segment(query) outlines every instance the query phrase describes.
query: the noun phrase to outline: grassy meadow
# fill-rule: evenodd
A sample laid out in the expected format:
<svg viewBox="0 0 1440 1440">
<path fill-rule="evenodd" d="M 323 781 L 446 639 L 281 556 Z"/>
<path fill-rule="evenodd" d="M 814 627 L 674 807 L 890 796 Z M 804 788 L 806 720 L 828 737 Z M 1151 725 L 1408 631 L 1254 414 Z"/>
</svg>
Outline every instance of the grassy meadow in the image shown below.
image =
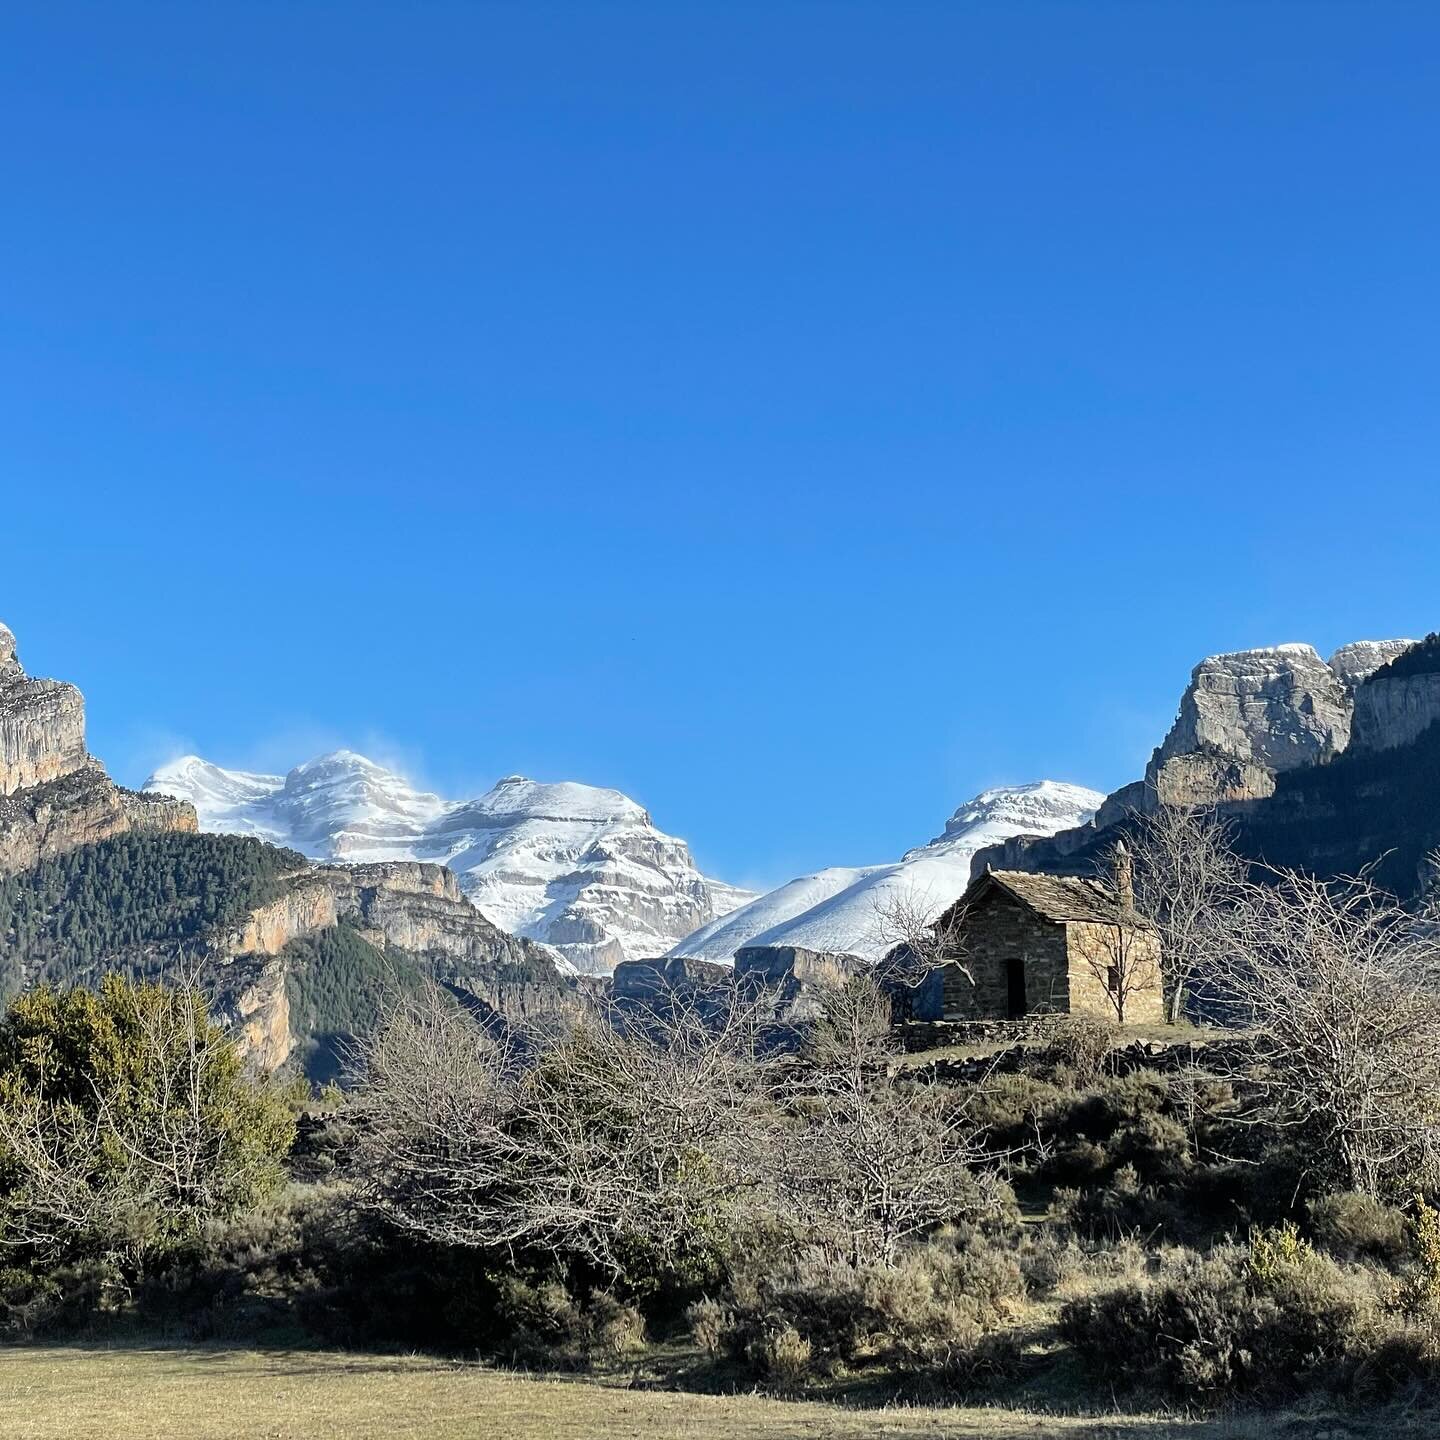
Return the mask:
<svg viewBox="0 0 1440 1440">
<path fill-rule="evenodd" d="M 741 1440 L 751 1437 L 907 1440 L 1099 1440 L 1281 1440 L 1286 1437 L 1430 1436 L 1440 1424 L 1440 1412 L 1399 1406 L 1368 1414 L 1319 1408 L 1202 1419 L 1115 1414 L 1055 1415 L 1001 1408 L 858 1408 L 753 1395 L 699 1395 L 633 1388 L 617 1377 L 606 1380 L 545 1377 L 417 1357 L 241 1349 L 48 1346 L 0 1349 L 0 1411 L 7 1440 L 312 1440 L 343 1436 L 347 1440 L 451 1440 L 482 1435 L 492 1440 L 583 1440 L 600 1434 L 639 1440 Z"/>
</svg>

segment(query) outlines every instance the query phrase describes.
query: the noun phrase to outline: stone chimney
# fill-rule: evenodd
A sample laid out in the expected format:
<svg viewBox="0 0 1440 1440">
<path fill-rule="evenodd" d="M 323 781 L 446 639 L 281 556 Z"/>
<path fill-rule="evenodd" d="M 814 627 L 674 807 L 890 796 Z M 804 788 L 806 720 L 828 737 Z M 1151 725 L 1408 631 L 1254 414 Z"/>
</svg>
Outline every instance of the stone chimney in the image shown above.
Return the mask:
<svg viewBox="0 0 1440 1440">
<path fill-rule="evenodd" d="M 1133 910 L 1135 901 L 1133 878 L 1133 861 L 1130 853 L 1123 840 L 1119 838 L 1114 846 L 1113 855 L 1113 880 L 1121 906 L 1126 910 Z"/>
</svg>

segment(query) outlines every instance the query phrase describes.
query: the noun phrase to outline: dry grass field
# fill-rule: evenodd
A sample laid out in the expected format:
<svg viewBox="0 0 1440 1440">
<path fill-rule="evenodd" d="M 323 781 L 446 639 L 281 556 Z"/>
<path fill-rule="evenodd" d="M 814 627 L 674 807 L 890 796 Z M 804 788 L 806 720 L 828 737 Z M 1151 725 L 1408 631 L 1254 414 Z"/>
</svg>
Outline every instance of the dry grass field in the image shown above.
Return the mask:
<svg viewBox="0 0 1440 1440">
<path fill-rule="evenodd" d="M 0 1350 L 0 1432 L 9 1440 L 326 1440 L 329 1436 L 360 1440 L 460 1440 L 587 1440 L 600 1435 L 642 1440 L 743 1440 L 751 1437 L 916 1440 L 1234 1440 L 1284 1440 L 1288 1437 L 1427 1436 L 1437 1433 L 1437 1414 L 1398 1408 L 1370 1417 L 1316 1413 L 1195 1420 L 1121 1416 L 1053 1417 L 989 1408 L 860 1410 L 747 1395 L 726 1397 L 635 1389 L 591 1380 L 540 1378 L 422 1358 L 225 1349 L 35 1347 Z"/>
</svg>

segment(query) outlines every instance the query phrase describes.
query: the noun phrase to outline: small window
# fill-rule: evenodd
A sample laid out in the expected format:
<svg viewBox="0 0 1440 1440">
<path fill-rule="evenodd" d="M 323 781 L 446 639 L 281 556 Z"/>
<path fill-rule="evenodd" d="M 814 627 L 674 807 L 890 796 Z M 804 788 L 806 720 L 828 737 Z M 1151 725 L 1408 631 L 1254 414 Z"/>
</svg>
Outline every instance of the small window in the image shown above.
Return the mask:
<svg viewBox="0 0 1440 1440">
<path fill-rule="evenodd" d="M 1119 966 L 1113 964 L 1107 967 L 1107 983 L 1109 991 L 1113 994 L 1118 994 L 1121 988 L 1121 979 Z"/>
</svg>

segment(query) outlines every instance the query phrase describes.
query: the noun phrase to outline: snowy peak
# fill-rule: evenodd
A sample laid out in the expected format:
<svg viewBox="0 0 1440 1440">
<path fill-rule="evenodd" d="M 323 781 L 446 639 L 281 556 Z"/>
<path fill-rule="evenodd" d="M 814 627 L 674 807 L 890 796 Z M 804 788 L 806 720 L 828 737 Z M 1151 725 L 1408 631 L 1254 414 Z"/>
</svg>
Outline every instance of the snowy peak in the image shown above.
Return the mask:
<svg viewBox="0 0 1440 1440">
<path fill-rule="evenodd" d="M 274 803 L 275 812 L 306 852 L 340 860 L 370 860 L 408 858 L 409 848 L 424 834 L 426 827 L 451 807 L 437 795 L 412 788 L 402 777 L 351 751 L 341 750 L 316 758 L 290 770 Z"/>
<path fill-rule="evenodd" d="M 792 880 L 721 917 L 684 938 L 670 953 L 728 964 L 738 950 L 748 945 L 770 943 L 769 936 L 781 934 L 787 925 L 813 913 L 836 896 L 848 891 L 869 876 L 889 867 L 880 866 L 866 867 L 832 867 Z"/>
<path fill-rule="evenodd" d="M 1352 692 L 1366 679 L 1380 668 L 1415 646 L 1418 642 L 1411 639 L 1391 639 L 1393 640 L 1351 642 L 1339 648 L 1326 663 Z"/>
<path fill-rule="evenodd" d="M 969 884 L 972 857 L 979 849 L 1014 835 L 1048 835 L 1086 822 L 1104 798 L 1099 792 L 1059 782 L 1045 781 L 987 790 L 956 810 L 939 837 L 910 851 L 897 863 L 856 868 L 834 867 L 792 880 L 683 939 L 670 953 L 728 964 L 739 949 L 748 945 L 796 946 L 877 959 L 900 939 L 892 918 L 898 910 L 935 912 L 957 899 Z"/>
<path fill-rule="evenodd" d="M 711 880 L 697 869 L 684 841 L 656 829 L 645 809 L 619 791 L 570 782 L 544 783 L 508 775 L 479 798 L 456 802 L 413 787 L 402 776 L 352 751 L 340 750 L 300 764 L 283 777 L 226 770 L 192 755 L 157 770 L 143 788 L 191 800 L 205 830 L 248 834 L 296 849 L 314 859 L 348 862 L 415 859 L 445 863 L 456 872 L 463 890 L 491 921 L 511 933 L 549 943 L 581 971 L 607 972 L 622 960 L 659 957 L 680 937 L 754 897 L 751 893 Z"/>
<path fill-rule="evenodd" d="M 594 787 L 572 782 L 540 783 L 514 774 L 501 780 L 486 794 L 465 807 L 475 813 L 509 817 L 522 816 L 531 819 L 551 819 L 569 822 L 606 824 L 618 822 L 650 824 L 650 817 L 642 807 L 619 791 Z"/>
<path fill-rule="evenodd" d="M 224 769 L 191 754 L 169 763 L 155 772 L 146 783 L 146 788 L 166 789 L 168 793 L 197 801 L 203 800 L 207 807 L 214 807 L 250 803 L 269 797 L 283 788 L 285 777 Z"/>
<path fill-rule="evenodd" d="M 933 852 L 948 847 L 968 847 L 970 854 L 999 837 L 1020 834 L 1049 834 L 1087 820 L 1103 801 L 1104 795 L 1084 787 L 1045 779 L 1031 784 L 985 790 L 953 812 L 942 834 L 924 846 L 907 853 L 907 860 L 923 851 Z"/>
</svg>

